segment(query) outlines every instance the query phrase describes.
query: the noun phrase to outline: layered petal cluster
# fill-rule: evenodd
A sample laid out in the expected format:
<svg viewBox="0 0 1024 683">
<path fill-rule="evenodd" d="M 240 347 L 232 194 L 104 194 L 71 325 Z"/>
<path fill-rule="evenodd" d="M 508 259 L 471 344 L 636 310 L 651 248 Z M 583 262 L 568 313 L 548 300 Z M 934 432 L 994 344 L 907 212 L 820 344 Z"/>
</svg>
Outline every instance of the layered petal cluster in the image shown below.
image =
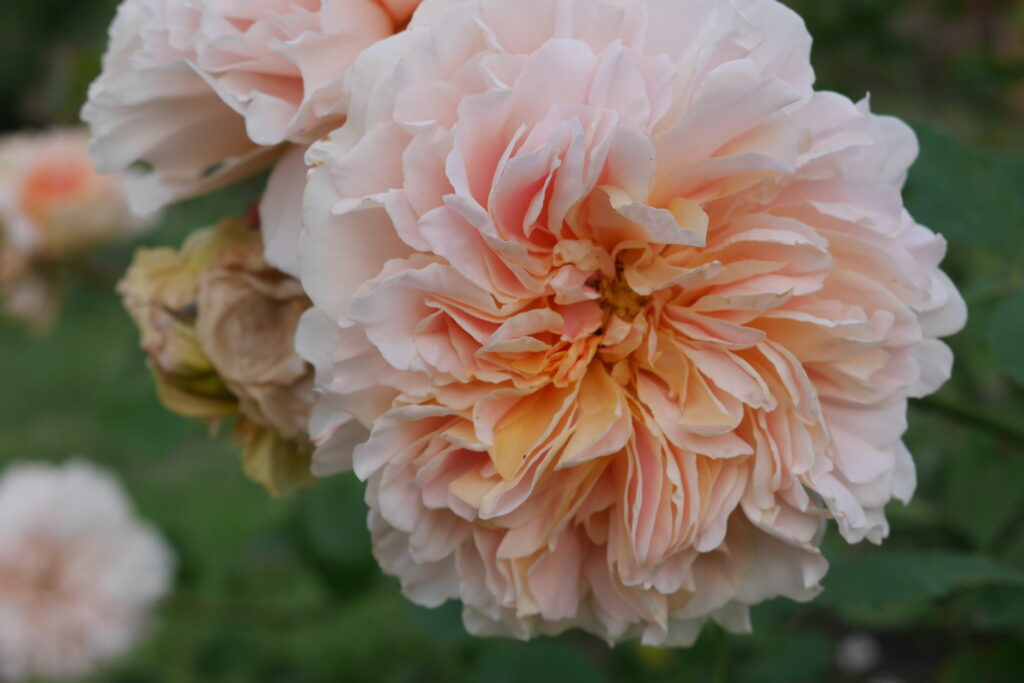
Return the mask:
<svg viewBox="0 0 1024 683">
<path fill-rule="evenodd" d="M 949 375 L 952 355 L 938 339 L 964 324 L 964 302 L 939 268 L 945 241 L 913 220 L 902 206 L 901 187 L 917 148 L 911 129 L 834 93 L 814 92 L 809 37 L 799 17 L 773 0 L 471 0 L 423 5 L 412 28 L 368 49 L 351 69 L 347 124 L 311 148 L 301 266 L 302 282 L 315 305 L 299 327 L 300 352 L 316 365 L 322 400 L 313 415 L 314 469 L 320 476 L 351 468 L 367 482 L 376 555 L 414 601 L 432 606 L 457 597 L 471 632 L 525 637 L 580 626 L 610 641 L 636 636 L 653 645 L 689 644 L 709 617 L 736 631 L 747 628 L 747 606 L 779 595 L 802 601 L 816 595 L 827 566 L 817 547 L 825 519 L 834 519 L 846 540 L 879 542 L 888 532 L 883 508 L 891 499 L 908 500 L 916 487 L 913 461 L 901 442 L 908 399 L 934 391 Z"/>
<path fill-rule="evenodd" d="M 276 495 L 285 495 L 311 482 L 307 425 L 313 400 L 312 369 L 296 354 L 293 341 L 300 317 L 310 304 L 296 280 L 266 265 L 258 229 L 244 220 L 228 219 L 214 227 L 193 232 L 180 251 L 169 248 L 139 250 L 119 287 L 126 307 L 140 329 L 142 347 L 146 352 L 162 401 L 169 410 L 184 416 L 204 419 L 215 423 L 236 415 L 235 433 L 243 448 L 243 465 L 248 475 Z"/>
<path fill-rule="evenodd" d="M 103 242 L 140 231 L 152 222 L 135 217 L 128 209 L 123 178 L 115 175 L 102 175 L 97 172 L 88 154 L 88 132 L 76 129 L 55 129 L 47 132 L 10 135 L 0 140 L 0 294 L 9 313 L 39 327 L 47 327 L 58 309 L 59 295 L 50 272 L 55 265 Z"/>
<path fill-rule="evenodd" d="M 82 461 L 59 466 L 33 464 L 11 465 L 0 479 L 0 679 L 11 681 L 80 677 L 89 673 L 98 664 L 127 652 L 144 630 L 149 611 L 169 590 L 173 573 L 174 555 L 159 533 L 138 519 L 117 482 L 105 473 Z"/>
<path fill-rule="evenodd" d="M 82 118 L 93 127 L 93 153 L 99 167 L 106 171 L 132 170 L 132 204 L 140 214 L 235 181 L 271 163 L 282 152 L 281 143 L 305 145 L 343 120 L 342 82 L 351 63 L 363 48 L 403 27 L 420 0 L 124 0 L 110 31 L 110 41 L 100 77 L 92 85 Z"/>
</svg>

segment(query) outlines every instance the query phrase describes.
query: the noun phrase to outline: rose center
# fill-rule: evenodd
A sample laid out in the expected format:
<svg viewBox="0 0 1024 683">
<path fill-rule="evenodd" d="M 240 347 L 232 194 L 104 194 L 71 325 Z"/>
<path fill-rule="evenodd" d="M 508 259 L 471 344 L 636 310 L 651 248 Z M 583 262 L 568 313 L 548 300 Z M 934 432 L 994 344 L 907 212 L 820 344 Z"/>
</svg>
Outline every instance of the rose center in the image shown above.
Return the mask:
<svg viewBox="0 0 1024 683">
<path fill-rule="evenodd" d="M 614 315 L 627 322 L 634 320 L 647 304 L 649 297 L 640 295 L 629 287 L 623 274 L 621 267 L 617 267 L 615 277 L 611 279 L 602 279 L 598 287 L 600 296 L 599 304 L 607 316 Z"/>
<path fill-rule="evenodd" d="M 79 163 L 70 162 L 62 165 L 43 164 L 29 174 L 24 186 L 22 198 L 23 209 L 37 218 L 44 215 L 48 208 L 83 191 L 89 178 L 89 167 Z"/>
</svg>

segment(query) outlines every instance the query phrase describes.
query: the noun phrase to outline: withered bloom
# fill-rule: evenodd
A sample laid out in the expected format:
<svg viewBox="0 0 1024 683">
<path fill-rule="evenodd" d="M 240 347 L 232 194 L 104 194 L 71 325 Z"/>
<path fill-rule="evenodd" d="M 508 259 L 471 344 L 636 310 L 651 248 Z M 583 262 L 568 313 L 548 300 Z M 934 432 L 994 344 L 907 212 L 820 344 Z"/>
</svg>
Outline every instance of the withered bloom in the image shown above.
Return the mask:
<svg viewBox="0 0 1024 683">
<path fill-rule="evenodd" d="M 194 232 L 181 248 L 140 249 L 119 288 L 129 312 L 140 329 L 142 346 L 147 354 L 161 400 L 168 409 L 180 415 L 208 420 L 215 427 L 225 418 L 236 417 L 234 432 L 242 447 L 245 472 L 275 495 L 286 495 L 313 481 L 309 473 L 309 446 L 306 430 L 312 399 L 312 369 L 295 354 L 293 339 L 300 315 L 310 306 L 297 281 L 265 264 L 258 229 L 242 219 L 226 219 L 215 226 Z"/>
</svg>

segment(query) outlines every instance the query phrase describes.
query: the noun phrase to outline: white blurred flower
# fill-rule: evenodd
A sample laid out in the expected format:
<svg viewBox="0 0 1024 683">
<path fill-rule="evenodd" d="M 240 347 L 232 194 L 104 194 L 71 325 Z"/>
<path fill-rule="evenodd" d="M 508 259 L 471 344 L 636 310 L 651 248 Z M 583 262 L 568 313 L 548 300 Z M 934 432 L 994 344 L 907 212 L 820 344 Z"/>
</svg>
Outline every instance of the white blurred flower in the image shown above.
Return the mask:
<svg viewBox="0 0 1024 683">
<path fill-rule="evenodd" d="M 860 675 L 872 670 L 882 661 L 882 650 L 878 641 L 870 635 L 862 633 L 854 633 L 846 636 L 839 642 L 836 652 L 836 663 L 840 671 L 848 675 Z"/>
<path fill-rule="evenodd" d="M 12 465 L 0 479 L 0 681 L 19 681 L 36 677 L 65 678 L 85 674 L 100 662 L 127 652 L 142 632 L 149 609 L 169 590 L 174 561 L 170 548 L 155 530 L 138 520 L 116 480 L 88 463 L 77 461 L 61 466 L 38 464 Z"/>
</svg>

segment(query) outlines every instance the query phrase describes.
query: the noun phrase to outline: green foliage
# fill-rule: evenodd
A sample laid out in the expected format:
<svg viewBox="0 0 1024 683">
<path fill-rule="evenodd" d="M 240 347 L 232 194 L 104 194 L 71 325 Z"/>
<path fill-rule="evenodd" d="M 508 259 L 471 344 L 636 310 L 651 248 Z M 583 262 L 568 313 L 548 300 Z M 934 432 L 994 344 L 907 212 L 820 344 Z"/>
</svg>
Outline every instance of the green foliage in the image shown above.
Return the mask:
<svg viewBox="0 0 1024 683">
<path fill-rule="evenodd" d="M 0 15 L 0 103 L 0 130 L 30 125 L 72 124 L 77 121 L 78 111 L 89 84 L 99 69 L 100 56 L 105 47 L 106 29 L 117 5 L 118 0 L 91 0 L 87 2 L 66 2 L 62 0 L 7 0 Z"/>
<path fill-rule="evenodd" d="M 472 669 L 468 679 L 469 683 L 518 683 L 522 681 L 552 680 L 561 683 L 605 683 L 609 678 L 586 653 L 562 641 L 544 639 L 528 646 L 511 643 L 488 644 Z"/>
<path fill-rule="evenodd" d="M 1016 382 L 1024 385 L 1024 290 L 1020 290 L 1002 301 L 992 316 L 989 328 L 989 339 L 993 353 L 999 363 Z M 1017 225 L 1024 233 L 1024 220 Z M 1024 193 L 1018 188 L 1017 197 L 1024 197 Z M 1017 179 L 1024 179 L 1023 173 Z"/>
<path fill-rule="evenodd" d="M 333 478 L 299 495 L 293 505 L 290 529 L 292 539 L 301 555 L 327 586 L 342 597 L 348 597 L 362 590 L 373 581 L 376 571 L 371 552 L 371 541 L 366 525 L 367 510 L 362 500 L 362 487 L 352 474 Z"/>
<path fill-rule="evenodd" d="M 1024 479 L 1024 458 L 1017 453 L 1000 448 L 999 440 L 986 434 L 971 433 L 967 439 L 968 448 L 951 455 L 945 467 L 943 506 L 944 518 L 950 528 L 963 534 L 973 547 L 982 550 L 991 550 L 1004 530 L 1017 516 L 1021 508 L 1020 487 Z"/>
<path fill-rule="evenodd" d="M 831 672 L 835 640 L 825 633 L 814 631 L 774 631 L 757 638 L 749 655 L 740 669 L 743 673 L 742 680 L 752 683 L 773 683 L 782 680 L 792 683 L 808 683 L 825 680 Z"/>
<path fill-rule="evenodd" d="M 1008 683 L 1017 680 L 1017 675 L 1024 667 L 1024 650 L 1007 643 L 1000 643 L 991 645 L 984 645 L 953 657 L 943 669 L 937 678 L 940 683 L 977 683 L 981 681 L 999 683 L 1004 681 Z"/>
<path fill-rule="evenodd" d="M 960 243 L 986 247 L 1006 253 L 1021 253 L 1024 245 L 1024 193 L 1020 189 L 1024 173 L 1024 161 L 987 154 L 927 125 L 918 125 L 916 129 L 921 149 L 920 156 L 912 172 L 906 192 L 906 205 L 916 219 Z"/>
<path fill-rule="evenodd" d="M 1024 588 L 1024 571 L 1002 566 L 984 556 L 949 552 L 885 550 L 865 553 L 833 560 L 819 602 L 826 605 L 863 604 L 883 604 L 897 601 L 934 600 L 946 597 L 955 590 L 983 586 L 998 585 Z"/>
</svg>

